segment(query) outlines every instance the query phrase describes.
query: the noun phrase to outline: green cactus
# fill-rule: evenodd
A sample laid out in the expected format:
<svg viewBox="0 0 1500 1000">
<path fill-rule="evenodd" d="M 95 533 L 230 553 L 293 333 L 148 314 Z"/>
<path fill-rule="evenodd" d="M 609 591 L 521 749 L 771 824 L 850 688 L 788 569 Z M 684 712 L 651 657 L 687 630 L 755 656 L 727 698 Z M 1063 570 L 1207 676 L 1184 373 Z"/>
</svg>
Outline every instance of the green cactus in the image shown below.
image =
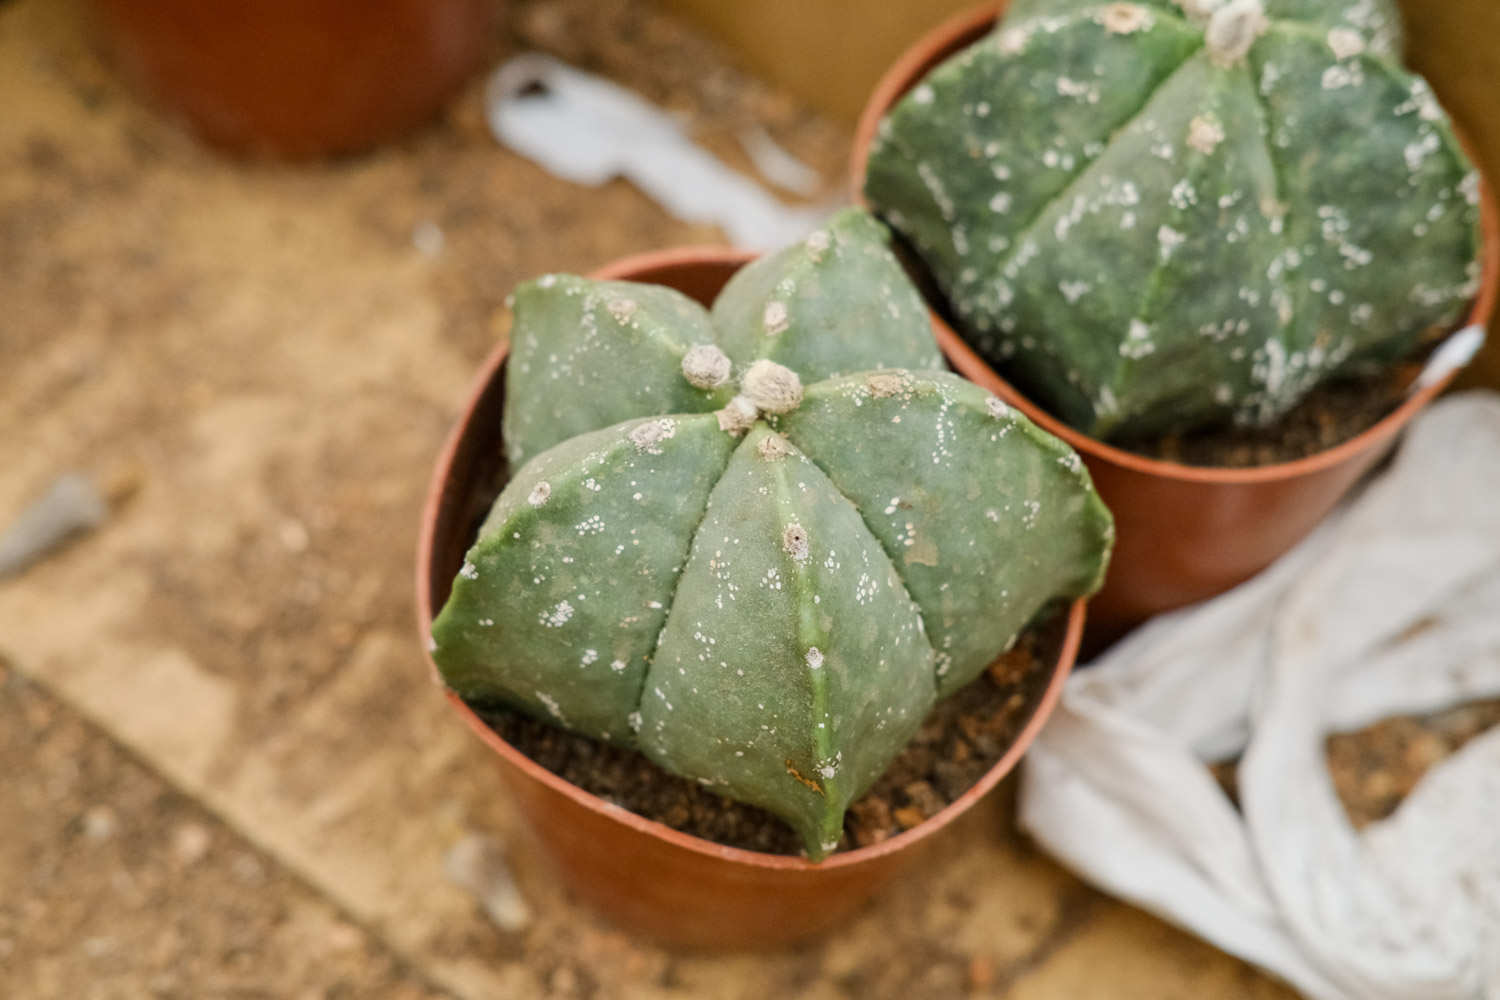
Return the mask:
<svg viewBox="0 0 1500 1000">
<path fill-rule="evenodd" d="M 474 703 L 507 705 L 592 737 L 638 749 L 662 767 L 780 815 L 801 834 L 810 858 L 835 848 L 848 804 L 869 787 L 912 736 L 935 700 L 977 677 L 1046 603 L 1097 589 L 1112 540 L 1112 523 L 1075 454 L 983 390 L 941 370 L 925 313 L 872 218 L 850 210 L 798 245 L 744 267 L 709 313 L 657 288 L 560 276 L 529 284 L 518 295 L 506 427 L 511 455 L 529 456 L 495 503 L 433 628 L 434 656 L 449 687 Z M 812 372 L 808 386 L 783 360 Z"/>
<path fill-rule="evenodd" d="M 1275 422 L 1322 381 L 1408 356 L 1431 330 L 1453 324 L 1478 287 L 1478 180 L 1427 84 L 1399 65 L 1399 16 L 1390 0 L 1017 0 L 996 30 L 936 68 L 892 109 L 879 128 L 868 159 L 865 196 L 923 257 L 976 349 L 1069 423 L 1098 437 L 1127 437 L 1226 422 L 1262 426 Z"/>
</svg>

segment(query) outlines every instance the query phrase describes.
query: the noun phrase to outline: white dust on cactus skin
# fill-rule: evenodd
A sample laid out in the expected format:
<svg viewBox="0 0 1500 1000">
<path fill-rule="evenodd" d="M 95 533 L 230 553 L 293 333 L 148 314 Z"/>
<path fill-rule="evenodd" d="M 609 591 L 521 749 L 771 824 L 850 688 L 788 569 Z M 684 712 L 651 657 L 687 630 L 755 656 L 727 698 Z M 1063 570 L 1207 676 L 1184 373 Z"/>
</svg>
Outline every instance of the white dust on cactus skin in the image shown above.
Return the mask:
<svg viewBox="0 0 1500 1000">
<path fill-rule="evenodd" d="M 763 412 L 775 414 L 784 414 L 796 409 L 802 401 L 803 389 L 800 378 L 790 369 L 771 361 L 763 359 L 754 363 L 744 375 L 741 387 L 743 396 Z"/>
<path fill-rule="evenodd" d="M 479 577 L 478 567 L 471 562 L 465 561 L 458 574 L 462 577 L 469 580 L 477 580 Z"/>
<path fill-rule="evenodd" d="M 540 507 L 546 503 L 551 495 L 551 485 L 546 481 L 539 481 L 528 494 L 527 501 L 530 506 L 534 508 Z"/>
<path fill-rule="evenodd" d="M 809 537 L 807 531 L 800 524 L 792 523 L 787 525 L 783 532 L 782 541 L 783 550 L 798 563 L 804 562 L 808 559 L 810 550 Z"/>
<path fill-rule="evenodd" d="M 742 395 L 738 395 L 716 413 L 719 429 L 737 436 L 749 430 L 759 417 L 759 412 L 755 404 Z"/>
<path fill-rule="evenodd" d="M 709 344 L 700 344 L 689 349 L 685 354 L 682 361 L 682 372 L 687 381 L 696 388 L 707 390 L 716 389 L 727 383 L 731 377 L 732 363 L 728 356 L 717 346 Z"/>
<path fill-rule="evenodd" d="M 673 437 L 676 433 L 677 425 L 675 421 L 669 418 L 661 418 L 638 425 L 629 432 L 628 437 L 639 453 L 657 455 L 662 454 L 661 443 Z"/>
<path fill-rule="evenodd" d="M 1149 25 L 1149 17 L 1147 11 L 1141 6 L 1131 3 L 1112 3 L 1102 9 L 1099 15 L 1099 21 L 1106 30 L 1113 34 L 1132 34 Z"/>
<path fill-rule="evenodd" d="M 1237 65 L 1243 61 L 1254 43 L 1270 27 L 1261 0 L 1233 0 L 1214 11 L 1208 22 L 1205 34 L 1205 42 L 1211 58 L 1216 64 L 1226 67 Z"/>
<path fill-rule="evenodd" d="M 1357 31 L 1344 27 L 1336 27 L 1328 33 L 1327 42 L 1336 59 L 1343 60 L 1362 54 L 1366 49 L 1366 42 L 1363 36 Z"/>
</svg>

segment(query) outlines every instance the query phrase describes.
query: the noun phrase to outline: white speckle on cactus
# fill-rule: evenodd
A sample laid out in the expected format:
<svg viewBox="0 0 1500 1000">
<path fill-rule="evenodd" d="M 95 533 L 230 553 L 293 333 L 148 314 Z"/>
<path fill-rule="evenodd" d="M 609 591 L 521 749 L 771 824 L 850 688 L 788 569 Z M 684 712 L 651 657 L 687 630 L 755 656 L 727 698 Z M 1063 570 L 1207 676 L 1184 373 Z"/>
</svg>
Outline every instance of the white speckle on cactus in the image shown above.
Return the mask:
<svg viewBox="0 0 1500 1000">
<path fill-rule="evenodd" d="M 580 659 L 580 667 L 588 667 L 598 660 L 599 656 L 597 649 L 589 648 L 585 650 Z"/>
<path fill-rule="evenodd" d="M 641 712 L 637 711 L 633 711 L 627 717 L 627 724 L 632 732 L 637 733 L 640 731 L 643 721 Z"/>
<path fill-rule="evenodd" d="M 1008 55 L 1014 55 L 1019 53 L 1024 49 L 1029 38 L 1028 32 L 1020 28 L 1010 28 L 1001 32 L 999 39 L 999 47 L 1001 52 Z"/>
<path fill-rule="evenodd" d="M 543 289 L 547 289 L 553 287 L 557 280 L 556 274 L 547 274 L 538 278 L 536 281 L 537 286 Z"/>
<path fill-rule="evenodd" d="M 479 577 L 478 567 L 471 562 L 465 561 L 460 570 L 459 575 L 464 578 L 470 580 L 477 580 Z"/>
<path fill-rule="evenodd" d="M 989 201 L 989 208 L 994 212 L 998 214 L 1003 214 L 1008 213 L 1013 203 L 1013 199 L 1011 195 L 1005 192 L 998 192 Z"/>
<path fill-rule="evenodd" d="M 550 628 L 559 628 L 566 624 L 573 616 L 575 609 L 568 601 L 562 600 L 549 611 L 543 611 L 539 617 L 540 624 Z"/>
<path fill-rule="evenodd" d="M 912 94 L 912 98 L 917 104 L 928 105 L 933 102 L 935 95 L 933 88 L 929 85 L 923 84 L 914 89 Z"/>
<path fill-rule="evenodd" d="M 1197 204 L 1198 199 L 1196 191 L 1190 181 L 1185 178 L 1174 184 L 1169 197 L 1171 205 L 1180 211 Z"/>
<path fill-rule="evenodd" d="M 729 381 L 732 369 L 732 363 L 726 354 L 717 346 L 709 344 L 699 344 L 689 349 L 684 355 L 681 366 L 682 372 L 686 380 L 696 388 L 707 390 L 718 388 Z"/>
<path fill-rule="evenodd" d="M 1471 206 L 1478 206 L 1480 198 L 1480 178 L 1478 172 L 1472 170 L 1466 173 L 1459 186 L 1459 190 L 1465 202 Z"/>
<path fill-rule="evenodd" d="M 783 550 L 795 560 L 800 563 L 806 561 L 809 555 L 809 537 L 807 531 L 799 524 L 793 523 L 786 526 L 783 532 L 782 541 Z"/>
<path fill-rule="evenodd" d="M 818 647 L 810 647 L 805 654 L 805 662 L 809 669 L 813 670 L 817 670 L 821 668 L 824 662 L 824 655 Z"/>
<path fill-rule="evenodd" d="M 1099 102 L 1101 95 L 1098 86 L 1064 77 L 1059 77 L 1056 83 L 1057 91 L 1061 96 L 1085 99 L 1091 105 Z"/>
<path fill-rule="evenodd" d="M 617 673 L 622 672 L 626 669 L 627 664 L 625 660 L 617 658 L 611 661 L 609 665 L 612 671 Z"/>
<path fill-rule="evenodd" d="M 801 381 L 795 372 L 774 362 L 763 359 L 752 364 L 741 381 L 742 394 L 761 411 L 776 414 L 784 414 L 796 409 L 802 400 L 803 391 Z"/>
<path fill-rule="evenodd" d="M 917 172 L 925 187 L 945 220 L 952 221 L 955 215 L 955 205 L 931 164 L 923 161 L 917 165 Z"/>
<path fill-rule="evenodd" d="M 1322 89 L 1331 91 L 1355 85 L 1358 81 L 1354 72 L 1343 66 L 1335 65 L 1327 68 L 1321 77 L 1321 85 Z"/>
<path fill-rule="evenodd" d="M 1205 155 L 1211 155 L 1227 136 L 1222 125 L 1212 114 L 1205 113 L 1196 116 L 1190 121 L 1187 144 L 1192 148 Z"/>
<path fill-rule="evenodd" d="M 435 638 L 429 635 L 427 641 L 426 648 L 429 653 L 435 652 L 438 648 L 438 644 Z"/>
<path fill-rule="evenodd" d="M 989 396 L 985 402 L 986 410 L 990 416 L 998 419 L 1005 418 L 1011 415 L 1011 409 L 1004 401 L 994 396 Z"/>
<path fill-rule="evenodd" d="M 810 234 L 805 241 L 805 245 L 814 262 L 821 259 L 821 255 L 831 246 L 831 236 L 826 230 L 819 229 Z"/>
<path fill-rule="evenodd" d="M 1119 353 L 1125 358 L 1136 360 L 1147 356 L 1155 351 L 1155 345 L 1150 336 L 1151 332 L 1149 325 L 1139 319 L 1135 319 L 1131 322 L 1126 339 L 1120 344 Z"/>
<path fill-rule="evenodd" d="M 1167 225 L 1163 225 L 1158 230 L 1157 236 L 1160 248 L 1160 255 L 1163 260 L 1169 259 L 1177 248 L 1185 241 L 1185 237 L 1182 233 Z"/>
<path fill-rule="evenodd" d="M 1080 281 L 1064 281 L 1059 284 L 1059 290 L 1068 304 L 1076 304 L 1092 287 L 1088 282 Z"/>
<path fill-rule="evenodd" d="M 545 706 L 550 714 L 561 723 L 566 723 L 564 716 L 560 709 L 559 705 L 555 698 L 540 690 L 533 691 L 535 696 Z"/>
<path fill-rule="evenodd" d="M 1341 61 L 1362 54 L 1366 49 L 1366 42 L 1364 36 L 1358 31 L 1345 27 L 1335 27 L 1327 34 L 1327 42 L 1336 59 Z"/>
<path fill-rule="evenodd" d="M 605 525 L 602 519 L 599 515 L 593 515 L 575 525 L 575 529 L 578 535 L 583 536 L 602 533 L 605 529 Z"/>
<path fill-rule="evenodd" d="M 987 519 L 993 523 L 1000 523 L 1000 513 L 995 509 L 991 508 L 985 510 L 984 515 Z"/>
<path fill-rule="evenodd" d="M 1132 34 L 1148 26 L 1148 15 L 1145 9 L 1133 3 L 1111 3 L 1100 12 L 1099 22 L 1109 32 L 1115 34 Z"/>
<path fill-rule="evenodd" d="M 677 428 L 676 421 L 669 418 L 661 418 L 640 424 L 629 432 L 628 437 L 638 452 L 655 455 L 662 454 L 661 443 L 675 436 Z"/>
<path fill-rule="evenodd" d="M 486 617 L 487 618 L 481 618 L 477 620 L 477 624 L 481 627 L 489 628 L 494 626 L 494 619 Z"/>
<path fill-rule="evenodd" d="M 1441 144 L 1436 132 L 1428 132 L 1419 141 L 1406 146 L 1403 153 L 1408 169 L 1414 173 L 1418 171 L 1429 155 L 1438 151 Z"/>
</svg>

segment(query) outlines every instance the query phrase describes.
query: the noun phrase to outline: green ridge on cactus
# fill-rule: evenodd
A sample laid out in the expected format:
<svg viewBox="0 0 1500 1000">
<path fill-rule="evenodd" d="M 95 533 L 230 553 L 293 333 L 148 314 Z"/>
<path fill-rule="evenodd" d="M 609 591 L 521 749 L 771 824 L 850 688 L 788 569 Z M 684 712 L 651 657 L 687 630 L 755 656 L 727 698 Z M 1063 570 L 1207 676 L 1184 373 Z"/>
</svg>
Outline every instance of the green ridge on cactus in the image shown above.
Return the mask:
<svg viewBox="0 0 1500 1000">
<path fill-rule="evenodd" d="M 1400 18 L 1391 0 L 1017 0 L 996 30 L 936 68 L 892 109 L 878 130 L 866 169 L 865 196 L 923 257 L 975 348 L 1071 425 L 1099 437 L 1135 436 L 1224 422 L 1270 425 L 1326 379 L 1406 357 L 1431 333 L 1454 323 L 1478 287 L 1478 181 L 1425 81 L 1399 66 Z"/>
<path fill-rule="evenodd" d="M 869 368 L 942 368 L 941 357 L 935 352 L 927 308 L 888 247 L 886 229 L 866 212 L 848 208 L 801 242 L 741 267 L 715 300 L 711 314 L 725 352 L 740 360 L 769 359 L 796 371 L 805 382 Z"/>
<path fill-rule="evenodd" d="M 868 788 L 916 731 L 934 701 L 933 651 L 924 636 L 921 617 L 891 563 L 850 504 L 815 466 L 761 424 L 747 434 L 711 497 L 658 650 L 642 704 L 641 746 L 655 762 L 780 815 L 805 834 L 810 854 L 832 851 L 838 842 L 847 805 Z"/>
<path fill-rule="evenodd" d="M 496 502 L 433 628 L 433 655 L 449 687 L 473 702 L 504 704 L 590 736 L 638 749 L 666 769 L 777 813 L 801 834 L 809 857 L 820 858 L 835 848 L 847 806 L 874 782 L 917 729 L 936 696 L 957 689 L 1003 652 L 1045 603 L 1090 594 L 1101 582 L 1113 525 L 1074 453 L 979 388 L 941 371 L 925 320 L 920 344 L 912 321 L 920 307 L 872 219 L 848 213 L 755 271 L 705 328 L 702 314 L 676 305 L 627 285 L 560 278 L 531 284 L 517 300 L 518 357 L 527 367 L 507 383 L 520 395 L 506 419 L 532 406 L 558 416 L 571 435 L 522 464 Z M 762 335 L 742 337 L 711 326 L 764 315 L 770 301 L 789 303 L 782 357 L 850 374 L 804 382 L 795 370 L 765 357 Z M 688 390 L 694 407 L 716 411 L 645 416 L 639 409 Z M 617 325 L 597 318 L 622 293 L 637 306 Z M 548 431 L 534 418 L 524 423 L 533 442 Z M 608 369 L 585 357 L 594 348 L 613 360 Z M 548 369 L 563 364 L 578 382 L 565 383 Z M 652 387 L 644 397 L 618 390 L 620 384 Z M 586 398 L 578 414 L 564 413 L 566 400 Z"/>
</svg>

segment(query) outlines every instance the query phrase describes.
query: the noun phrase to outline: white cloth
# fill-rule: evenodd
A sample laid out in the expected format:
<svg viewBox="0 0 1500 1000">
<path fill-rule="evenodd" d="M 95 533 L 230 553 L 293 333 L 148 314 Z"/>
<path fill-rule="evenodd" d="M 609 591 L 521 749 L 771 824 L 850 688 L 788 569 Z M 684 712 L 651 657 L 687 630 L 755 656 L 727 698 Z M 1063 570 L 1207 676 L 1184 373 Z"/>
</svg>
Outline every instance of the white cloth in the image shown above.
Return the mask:
<svg viewBox="0 0 1500 1000">
<path fill-rule="evenodd" d="M 1270 570 L 1226 595 L 1150 622 L 1071 679 L 1057 713 L 1026 758 L 1020 822 L 1042 845 L 1087 880 L 1272 972 L 1317 1000 L 1500 999 L 1500 729 L 1490 731 L 1432 770 L 1393 816 L 1356 833 L 1341 807 L 1324 763 L 1324 737 L 1396 714 L 1433 712 L 1474 699 L 1500 696 L 1500 394 L 1475 393 L 1439 401 L 1414 423 L 1392 467 Z M 1203 763 L 1240 753 L 1240 810 L 1236 810 Z"/>
</svg>

